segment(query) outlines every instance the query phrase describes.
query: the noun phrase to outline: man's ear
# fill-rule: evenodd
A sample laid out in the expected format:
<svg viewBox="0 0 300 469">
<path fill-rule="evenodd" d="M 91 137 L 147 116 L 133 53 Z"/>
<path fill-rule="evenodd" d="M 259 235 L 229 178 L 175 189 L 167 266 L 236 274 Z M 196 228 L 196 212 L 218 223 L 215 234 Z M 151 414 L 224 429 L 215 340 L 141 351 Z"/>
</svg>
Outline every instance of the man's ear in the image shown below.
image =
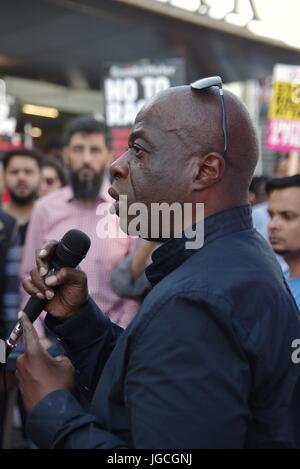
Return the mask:
<svg viewBox="0 0 300 469">
<path fill-rule="evenodd" d="M 254 205 L 254 204 L 256 200 L 256 196 L 254 192 L 250 192 L 249 190 L 248 197 L 248 202 L 250 205 Z"/>
<path fill-rule="evenodd" d="M 224 158 L 220 153 L 212 152 L 196 159 L 195 164 L 193 182 L 193 186 L 194 190 L 202 190 L 215 184 L 222 179 L 224 173 L 225 167 L 225 163 Z"/>
</svg>

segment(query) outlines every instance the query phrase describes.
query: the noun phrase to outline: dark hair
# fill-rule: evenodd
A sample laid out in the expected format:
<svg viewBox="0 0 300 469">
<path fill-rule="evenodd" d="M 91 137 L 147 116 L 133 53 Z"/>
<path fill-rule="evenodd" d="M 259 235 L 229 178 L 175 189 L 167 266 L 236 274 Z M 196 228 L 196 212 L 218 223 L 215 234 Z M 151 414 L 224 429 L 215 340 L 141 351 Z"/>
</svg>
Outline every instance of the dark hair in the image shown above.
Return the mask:
<svg viewBox="0 0 300 469">
<path fill-rule="evenodd" d="M 255 195 L 259 195 L 266 192 L 266 185 L 269 180 L 270 179 L 266 176 L 262 175 L 262 176 L 254 176 L 250 184 L 249 191 L 249 192 L 253 192 Z"/>
<path fill-rule="evenodd" d="M 269 181 L 266 186 L 266 190 L 268 195 L 274 190 L 278 190 L 287 188 L 292 187 L 300 187 L 300 174 L 299 174 L 291 176 L 279 178 L 275 178 Z"/>
<path fill-rule="evenodd" d="M 28 157 L 34 159 L 39 167 L 40 169 L 44 158 L 44 155 L 38 151 L 34 149 L 24 148 L 17 148 L 3 153 L 2 158 L 3 168 L 5 171 L 7 167 L 12 158 L 15 157 L 23 156 Z"/>
<path fill-rule="evenodd" d="M 60 162 L 51 158 L 47 158 L 43 160 L 42 164 L 42 168 L 49 167 L 53 168 L 56 172 L 61 184 L 63 188 L 67 183 L 68 182 L 66 173 L 64 168 Z"/>
<path fill-rule="evenodd" d="M 64 136 L 63 140 L 65 145 L 68 145 L 72 136 L 76 133 L 80 132 L 90 134 L 96 133 L 100 133 L 104 135 L 106 144 L 109 149 L 110 147 L 110 135 L 109 130 L 105 123 L 97 120 L 95 118 L 87 116 L 81 116 L 75 118 L 70 121 L 65 130 Z"/>
<path fill-rule="evenodd" d="M 58 139 L 57 138 L 53 138 L 49 140 L 48 140 L 45 146 L 44 147 L 44 151 L 45 153 L 49 152 L 54 149 L 55 150 L 62 150 L 63 146 L 62 142 Z"/>
</svg>

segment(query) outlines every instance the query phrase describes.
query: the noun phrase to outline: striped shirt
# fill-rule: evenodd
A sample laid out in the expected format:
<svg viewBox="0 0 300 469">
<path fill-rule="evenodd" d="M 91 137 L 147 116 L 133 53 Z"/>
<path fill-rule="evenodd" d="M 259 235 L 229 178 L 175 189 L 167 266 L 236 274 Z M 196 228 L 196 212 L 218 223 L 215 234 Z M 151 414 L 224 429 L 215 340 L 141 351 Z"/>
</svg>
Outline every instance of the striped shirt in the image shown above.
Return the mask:
<svg viewBox="0 0 300 469">
<path fill-rule="evenodd" d="M 91 238 L 91 247 L 86 257 L 79 266 L 87 274 L 89 293 L 104 313 L 110 317 L 111 321 L 125 328 L 133 318 L 137 310 L 138 305 L 136 301 L 119 297 L 111 288 L 111 273 L 127 255 L 135 250 L 142 241 L 138 239 L 131 238 L 123 233 L 119 237 L 119 221 L 117 217 L 107 212 L 113 201 L 107 192 L 110 184 L 108 179 L 104 179 L 98 198 L 95 202 L 84 203 L 74 198 L 71 187 L 65 187 L 43 197 L 36 202 L 29 225 L 26 237 L 21 270 L 22 278 L 28 276 L 35 263 L 35 251 L 39 248 L 48 240 L 54 239 L 59 240 L 69 230 L 74 228 L 79 229 L 86 233 Z M 116 235 L 105 238 L 99 237 L 99 229 L 102 218 L 101 214 L 103 207 L 107 207 L 105 217 L 110 227 L 116 227 Z M 43 336 L 43 332 L 37 320 L 35 324 L 40 336 Z M 23 291 L 22 296 L 22 306 L 27 299 L 27 295 Z"/>
<path fill-rule="evenodd" d="M 7 248 L 1 245 L 1 249 L 7 249 L 3 266 L 1 266 L 1 274 L 3 275 L 2 290 L 0 293 L 0 327 L 2 339 L 7 338 L 15 325 L 17 321 L 20 307 L 20 299 L 19 290 L 20 286 L 19 282 L 19 278 L 21 255 L 21 248 L 18 235 L 16 233 Z M 8 368 L 14 367 L 14 364 L 17 357 L 22 351 L 22 344 L 20 340 L 17 347 L 12 352 L 9 357 L 8 364 Z"/>
</svg>

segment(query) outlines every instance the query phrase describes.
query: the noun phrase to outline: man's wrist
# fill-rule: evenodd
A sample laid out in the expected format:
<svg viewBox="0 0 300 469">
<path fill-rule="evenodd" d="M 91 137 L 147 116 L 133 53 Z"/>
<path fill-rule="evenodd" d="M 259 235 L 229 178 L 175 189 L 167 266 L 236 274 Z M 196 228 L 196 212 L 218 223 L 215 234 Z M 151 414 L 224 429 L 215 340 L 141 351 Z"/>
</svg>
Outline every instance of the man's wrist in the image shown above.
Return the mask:
<svg viewBox="0 0 300 469">
<path fill-rule="evenodd" d="M 101 340 L 101 337 L 107 333 L 107 328 L 110 327 L 110 320 L 101 311 L 90 296 L 87 301 L 83 305 L 81 309 L 77 315 L 63 322 L 58 322 L 56 318 L 48 314 L 45 319 L 45 324 L 48 329 L 55 334 L 59 341 L 61 341 L 64 348 L 67 346 L 67 350 L 76 351 L 79 349 L 84 348 L 90 343 L 94 341 Z"/>
<path fill-rule="evenodd" d="M 47 314 L 52 317 L 56 320 L 57 320 L 58 324 L 62 324 L 66 323 L 66 322 L 76 318 L 78 316 L 79 316 L 89 303 L 90 297 L 88 294 L 87 297 L 85 301 L 74 311 L 73 311 L 65 318 L 64 319 L 58 318 L 54 316 L 50 313 Z"/>
</svg>

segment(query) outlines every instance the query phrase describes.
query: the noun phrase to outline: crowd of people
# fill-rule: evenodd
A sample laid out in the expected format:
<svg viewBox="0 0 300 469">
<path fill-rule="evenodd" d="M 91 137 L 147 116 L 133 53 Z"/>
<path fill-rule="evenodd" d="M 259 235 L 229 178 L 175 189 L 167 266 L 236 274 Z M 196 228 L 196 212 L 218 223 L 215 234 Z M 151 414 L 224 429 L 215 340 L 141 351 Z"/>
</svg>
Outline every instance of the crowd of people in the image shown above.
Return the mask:
<svg viewBox="0 0 300 469">
<path fill-rule="evenodd" d="M 39 287 L 48 272 L 43 265 L 36 269 L 37 250 L 47 245 L 48 240 L 59 240 L 70 228 L 79 228 L 91 238 L 91 248 L 81 267 L 88 280 L 89 306 L 75 305 L 79 308 L 89 308 L 89 327 L 75 318 L 78 329 L 86 332 L 91 362 L 97 369 L 96 377 L 102 376 L 102 393 L 82 350 L 74 349 L 73 354 L 87 374 L 88 388 L 93 395 L 97 418 L 84 413 L 70 397 L 53 390 L 58 407 L 65 406 L 68 418 L 75 421 L 71 432 L 53 443 L 39 435 L 38 419 L 47 416 L 46 404 L 40 406 L 31 420 L 29 443 L 32 435 L 41 446 L 71 447 L 149 447 L 149 440 L 156 447 L 181 447 L 196 447 L 200 433 L 204 446 L 210 447 L 214 437 L 216 446 L 243 446 L 245 433 L 248 446 L 264 446 L 264 437 L 270 438 L 270 443 L 288 444 L 288 437 L 280 427 L 283 421 L 277 408 L 279 400 L 266 404 L 266 414 L 256 409 L 263 404 L 270 387 L 282 397 L 285 392 L 280 380 L 287 379 L 285 365 L 279 359 L 283 342 L 289 339 L 293 328 L 293 303 L 284 290 L 286 285 L 300 310 L 300 174 L 289 176 L 287 166 L 274 167 L 274 178 L 262 176 L 251 178 L 257 161 L 257 150 L 252 125 L 240 103 L 230 94 L 226 94 L 229 129 L 228 149 L 222 154 L 219 126 L 210 126 L 203 119 L 202 109 L 214 116 L 219 112 L 215 93 L 196 94 L 184 86 L 153 100 L 137 117 L 136 132 L 143 126 L 159 139 L 155 125 L 163 132 L 166 149 L 162 161 L 139 169 L 130 153 L 150 154 L 150 144 L 144 148 L 143 137 L 135 139 L 126 154 L 114 163 L 109 175 L 109 166 L 112 160 L 109 135 L 106 125 L 91 117 L 77 117 L 70 122 L 63 137 L 64 144 L 61 154 L 49 157 L 32 148 L 16 148 L 1 156 L 3 185 L 2 206 L 0 210 L 0 337 L 8 336 L 30 294 L 53 302 L 55 293 L 50 286 Z M 128 178 L 133 187 L 130 193 L 143 194 L 146 200 L 155 200 L 154 193 L 166 200 L 195 201 L 188 190 L 190 186 L 208 209 L 207 235 L 214 249 L 192 256 L 173 245 L 156 240 L 144 240 L 128 236 L 100 239 L 97 235 L 97 206 L 114 201 L 107 191 L 113 180 L 120 189 Z M 264 360 L 268 356 L 260 337 L 244 333 L 254 320 L 246 295 L 251 285 L 258 314 L 272 304 L 274 309 L 271 315 L 264 313 L 265 324 L 286 331 L 286 338 L 278 337 L 277 361 L 259 367 L 256 363 L 260 352 Z M 71 335 L 70 329 L 45 319 L 45 312 L 35 323 L 36 334 L 24 322 L 25 340 L 39 341 L 39 346 L 54 356 L 64 354 L 60 340 Z M 186 378 L 192 386 L 199 384 L 199 394 L 195 401 L 209 422 L 210 404 L 220 416 L 223 423 L 234 422 L 237 426 L 228 435 L 203 425 L 193 413 L 193 405 L 181 384 Z M 268 430 L 257 430 L 253 422 L 245 429 L 246 403 L 234 397 L 242 394 L 249 384 L 243 353 L 253 361 L 251 374 L 257 381 L 251 392 L 253 416 Z M 108 358 L 122 332 L 131 324 L 143 300 L 141 312 L 150 324 L 149 332 L 133 327 L 119 343 L 124 358 L 112 359 L 104 370 L 105 361 L 96 364 L 100 351 Z M 216 148 L 214 153 L 207 153 L 188 178 L 185 164 L 190 153 L 197 150 L 200 138 Z M 191 358 L 184 350 L 182 333 L 188 323 L 189 345 L 202 361 L 203 368 L 193 365 L 198 374 L 195 380 L 183 366 Z M 23 390 L 17 401 L 24 423 L 33 406 L 28 405 L 28 392 L 20 366 L 19 374 Z M 191 425 L 180 429 L 173 406 L 186 407 Z M 17 358 L 24 350 L 20 343 L 9 359 L 8 368 L 12 372 L 11 389 L 18 387 L 13 377 Z M 101 323 L 106 335 L 96 351 L 99 310 L 107 322 Z M 190 126 L 190 141 L 177 157 L 174 150 L 186 140 L 186 134 L 180 137 L 181 127 Z M 246 261 L 250 262 L 254 265 L 248 287 L 240 286 L 234 293 L 234 282 L 246 283 Z M 230 323 L 230 304 L 239 307 L 243 304 L 243 322 L 236 318 Z M 173 384 L 173 396 L 160 395 L 156 383 L 163 390 L 167 376 Z M 197 330 L 196 309 L 201 309 L 206 337 Z M 65 421 L 48 413 L 53 422 L 53 433 L 60 432 Z M 244 341 L 242 353 L 231 335 L 233 326 Z M 230 371 L 222 353 L 226 348 L 229 359 L 236 360 L 237 368 Z M 220 347 L 211 354 L 209 335 L 218 337 Z M 132 410 L 132 428 L 128 429 L 128 417 L 125 410 L 128 397 Z M 167 124 L 172 119 L 179 135 L 175 142 Z M 176 323 L 173 312 L 185 309 L 188 319 L 182 318 Z M 174 100 L 182 111 L 182 120 L 171 113 Z M 163 312 L 157 323 L 151 317 L 154 306 Z M 216 373 L 218 390 L 210 385 L 211 369 Z M 176 336 L 177 351 L 168 345 L 171 334 Z M 216 319 L 218 309 L 226 311 L 226 319 Z M 286 319 L 280 316 L 279 308 L 288 308 Z M 124 165 L 125 157 L 133 175 L 128 176 Z M 120 367 L 116 377 L 111 378 L 113 365 Z M 273 249 L 278 261 L 270 257 L 267 244 Z M 152 380 L 148 381 L 146 367 L 152 367 Z M 261 276 L 261 287 L 253 283 L 256 275 Z M 125 387 L 121 372 L 130 374 Z M 207 350 L 200 350 L 197 341 L 206 343 Z M 269 341 L 269 331 L 263 331 L 265 344 Z M 270 296 L 262 300 L 267 284 Z M 226 331 L 228 341 L 223 343 L 222 329 Z M 34 403 L 48 398 L 40 394 Z M 240 416 L 235 420 L 231 412 L 232 408 Z M 244 199 L 246 191 L 252 214 Z M 251 231 L 252 221 L 260 235 Z M 236 143 L 242 133 L 243 138 L 239 148 Z M 244 152 L 245 160 L 241 162 L 240 147 Z M 183 282 L 187 289 L 175 290 Z M 167 429 L 174 424 L 174 436 Z M 195 121 L 203 122 L 195 131 Z M 188 290 L 188 282 L 193 283 L 193 291 Z M 252 243 L 250 256 L 246 245 Z M 151 266 L 151 254 L 157 249 Z M 236 280 L 228 285 L 230 275 Z M 89 446 L 84 431 L 89 432 Z M 25 290 L 21 285 L 21 279 L 25 279 Z M 13 418 L 5 413 L 1 419 Z M 223 407 L 225 391 L 227 408 Z M 229 372 L 225 379 L 222 369 Z M 252 349 L 255 339 L 258 349 Z M 210 263 L 219 267 L 209 269 Z M 135 356 L 134 346 L 140 351 Z M 266 415 L 273 411 L 272 419 Z M 244 238 L 238 236 L 244 230 Z M 212 401 L 203 407 L 207 399 Z"/>
<path fill-rule="evenodd" d="M 249 201 L 253 206 L 252 212 L 254 225 L 257 231 L 270 243 L 279 263 L 299 309 L 300 309 L 300 173 L 288 176 L 288 166 L 284 172 L 281 171 L 278 177 L 275 166 L 275 173 L 273 178 L 269 178 L 264 176 L 258 177 L 254 177 L 250 186 Z"/>
<path fill-rule="evenodd" d="M 21 280 L 28 276 L 35 263 L 35 251 L 48 239 L 60 239 L 69 229 L 76 228 L 85 232 L 91 238 L 91 246 L 88 257 L 80 264 L 87 274 L 91 296 L 103 309 L 115 324 L 126 327 L 136 314 L 139 302 L 148 287 L 148 283 L 143 271 L 155 244 L 125 236 L 113 239 L 98 239 L 96 231 L 98 219 L 96 212 L 99 204 L 114 201 L 107 193 L 109 185 L 108 165 L 111 159 L 109 136 L 106 126 L 92 117 L 81 116 L 72 120 L 65 130 L 63 152 L 52 157 L 32 148 L 17 148 L 4 153 L 1 158 L 2 172 L 2 202 L 0 210 L 1 247 L 0 298 L 1 304 L 0 325 L 1 338 L 7 338 L 28 298 L 21 284 Z M 60 345 L 51 334 L 45 332 L 43 315 L 35 323 L 41 342 L 45 348 L 57 353 Z M 17 349 L 9 357 L 8 368 L 14 375 L 15 363 L 22 350 L 19 342 Z"/>
</svg>

